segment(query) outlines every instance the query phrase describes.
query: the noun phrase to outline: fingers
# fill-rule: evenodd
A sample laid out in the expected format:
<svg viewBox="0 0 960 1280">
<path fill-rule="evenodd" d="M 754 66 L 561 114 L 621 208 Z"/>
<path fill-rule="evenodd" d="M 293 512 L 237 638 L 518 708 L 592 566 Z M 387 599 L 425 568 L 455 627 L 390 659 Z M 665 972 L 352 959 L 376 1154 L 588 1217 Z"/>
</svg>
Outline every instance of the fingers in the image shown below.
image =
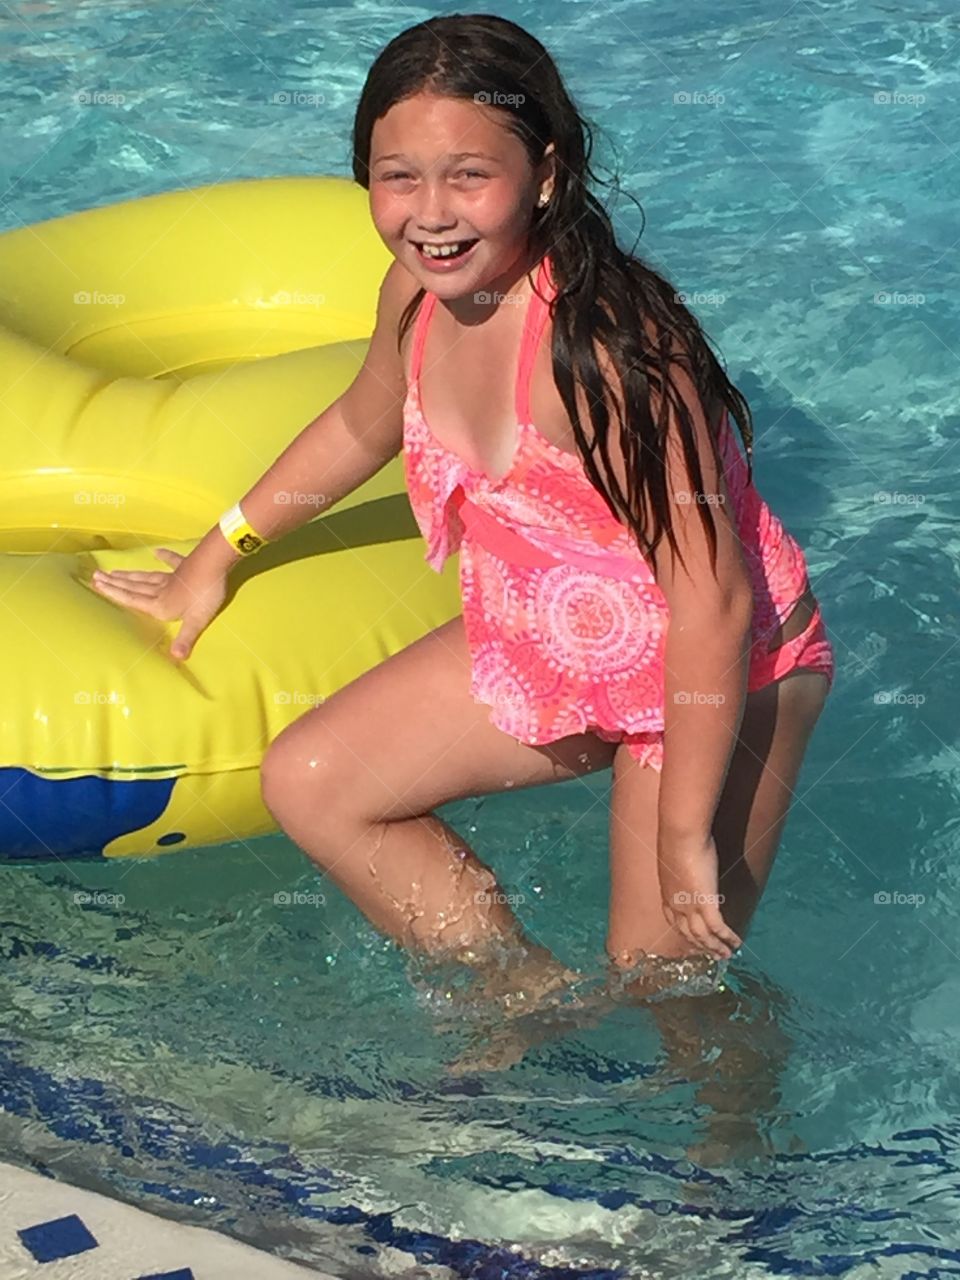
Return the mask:
<svg viewBox="0 0 960 1280">
<path fill-rule="evenodd" d="M 692 908 L 687 914 L 663 903 L 663 912 L 669 923 L 691 944 L 721 959 L 728 959 L 743 943 L 736 933 L 725 924 L 717 907 Z"/>
<path fill-rule="evenodd" d="M 691 925 L 694 935 L 715 954 L 727 959 L 739 944 L 739 938 L 724 924 L 718 908 L 704 908 L 699 915 L 694 915 Z"/>
<path fill-rule="evenodd" d="M 156 600 L 156 592 L 150 588 L 142 585 L 136 586 L 126 586 L 111 580 L 102 579 L 98 580 L 95 574 L 94 581 L 94 588 L 101 594 L 112 600 L 144 612 L 152 613 Z"/>
<path fill-rule="evenodd" d="M 145 582 L 155 584 L 161 584 L 169 579 L 171 575 L 165 571 L 152 571 L 118 570 L 107 571 L 98 569 L 94 573 L 94 578 L 102 578 L 115 579 L 123 583 Z"/>
<path fill-rule="evenodd" d="M 715 921 L 712 925 L 714 936 L 727 946 L 731 952 L 739 949 L 742 944 L 742 940 L 736 932 L 726 925 L 718 910 Z"/>
<path fill-rule="evenodd" d="M 119 590 L 127 592 L 132 596 L 156 597 L 164 579 L 168 579 L 170 575 L 165 573 L 156 575 L 134 573 L 133 571 L 115 571 L 111 573 L 96 571 L 93 575 L 92 580 L 94 587 L 105 594 Z"/>
<path fill-rule="evenodd" d="M 106 588 L 119 588 L 142 595 L 153 596 L 157 594 L 156 589 L 170 580 L 171 574 L 165 571 L 114 570 L 109 571 L 96 569 L 91 578 L 96 590 Z M 186 557 L 168 548 L 161 547 L 155 549 L 156 556 L 176 568 Z M 104 594 L 116 599 L 124 599 L 107 590 L 102 590 Z"/>
<path fill-rule="evenodd" d="M 174 658 L 183 659 L 189 657 L 196 640 L 203 630 L 202 626 L 185 620 L 171 646 L 171 654 Z"/>
<path fill-rule="evenodd" d="M 696 913 L 683 919 L 687 927 L 688 934 L 701 948 L 715 955 L 719 953 L 719 947 L 712 931 L 700 914 Z"/>
<path fill-rule="evenodd" d="M 725 959 L 725 949 L 721 950 L 709 932 L 698 919 L 674 911 L 669 919 L 671 924 L 681 935 L 687 943 L 697 950 Z"/>
</svg>

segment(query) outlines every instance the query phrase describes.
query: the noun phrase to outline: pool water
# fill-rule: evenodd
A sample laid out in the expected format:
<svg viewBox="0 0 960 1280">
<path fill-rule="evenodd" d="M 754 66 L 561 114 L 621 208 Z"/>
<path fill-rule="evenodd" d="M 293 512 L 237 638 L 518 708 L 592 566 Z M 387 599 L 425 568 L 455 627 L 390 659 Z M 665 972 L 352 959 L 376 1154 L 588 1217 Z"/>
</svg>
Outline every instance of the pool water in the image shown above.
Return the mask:
<svg viewBox="0 0 960 1280">
<path fill-rule="evenodd" d="M 0 868 L 0 1156 L 348 1277 L 761 1277 L 781 1275 L 920 1278 L 960 1275 L 960 943 L 957 805 L 960 666 L 955 465 L 960 438 L 956 226 L 960 163 L 953 141 L 960 18 L 925 0 L 898 7 L 865 0 L 653 3 L 501 0 L 494 10 L 527 25 L 552 49 L 580 106 L 603 127 L 598 156 L 642 202 L 648 222 L 638 249 L 686 295 L 754 409 L 757 486 L 805 549 L 837 657 L 837 682 L 806 761 L 772 881 L 728 989 L 740 1005 L 732 1031 L 701 1025 L 686 1062 L 666 1057 L 652 1011 L 625 1007 L 538 1045 L 509 1070 L 451 1071 L 471 1043 L 471 1020 L 442 1012 L 445 977 L 410 964 L 282 837 L 124 864 Z M 0 11 L 0 64 L 6 96 L 0 150 L 0 227 L 197 183 L 283 173 L 348 172 L 351 117 L 367 66 L 393 33 L 445 7 L 290 3 L 281 14 L 255 3 L 8 0 Z M 588 975 L 600 975 L 605 922 L 608 775 L 446 806 L 441 812 L 495 869 L 530 930 Z M 705 1101 L 696 1084 L 721 1040 L 733 1069 Z M 635 205 L 614 202 L 621 243 L 630 247 L 641 226 Z"/>
</svg>

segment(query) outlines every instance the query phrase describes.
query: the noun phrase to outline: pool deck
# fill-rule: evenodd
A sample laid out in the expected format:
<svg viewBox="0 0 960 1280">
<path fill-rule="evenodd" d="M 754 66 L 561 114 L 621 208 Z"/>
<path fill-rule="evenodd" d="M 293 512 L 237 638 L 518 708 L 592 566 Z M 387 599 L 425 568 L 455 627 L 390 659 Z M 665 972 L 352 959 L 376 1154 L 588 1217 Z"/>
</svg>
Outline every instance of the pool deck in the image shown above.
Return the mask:
<svg viewBox="0 0 960 1280">
<path fill-rule="evenodd" d="M 112 1199 L 8 1164 L 0 1164 L 0 1275 L 6 1280 L 165 1280 L 305 1280 L 334 1280 L 324 1272 L 290 1263 L 206 1229 L 182 1225 Z"/>
</svg>

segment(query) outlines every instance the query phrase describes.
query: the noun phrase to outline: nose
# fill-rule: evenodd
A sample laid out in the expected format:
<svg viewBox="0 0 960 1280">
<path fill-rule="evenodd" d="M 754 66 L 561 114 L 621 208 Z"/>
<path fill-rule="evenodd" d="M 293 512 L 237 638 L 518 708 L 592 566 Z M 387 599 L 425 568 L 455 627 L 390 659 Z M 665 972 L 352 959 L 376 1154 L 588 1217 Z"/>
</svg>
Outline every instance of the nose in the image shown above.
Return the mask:
<svg viewBox="0 0 960 1280">
<path fill-rule="evenodd" d="M 418 225 L 425 233 L 436 233 L 456 223 L 456 219 L 451 217 L 447 206 L 448 192 L 439 180 L 428 178 L 419 186 L 416 198 L 415 212 Z"/>
</svg>

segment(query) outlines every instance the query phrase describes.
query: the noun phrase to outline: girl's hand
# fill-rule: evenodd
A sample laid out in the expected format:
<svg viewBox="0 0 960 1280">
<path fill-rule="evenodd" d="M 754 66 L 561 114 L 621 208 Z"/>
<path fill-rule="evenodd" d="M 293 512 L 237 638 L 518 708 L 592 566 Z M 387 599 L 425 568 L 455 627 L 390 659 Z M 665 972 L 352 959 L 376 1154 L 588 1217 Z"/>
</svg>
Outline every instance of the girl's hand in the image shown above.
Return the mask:
<svg viewBox="0 0 960 1280">
<path fill-rule="evenodd" d="M 94 572 L 92 582 L 95 590 L 109 599 L 162 620 L 182 619 L 182 624 L 171 647 L 171 655 L 179 660 L 189 657 L 196 640 L 221 608 L 227 593 L 227 572 L 212 571 L 167 548 L 157 548 L 156 555 L 174 568 L 174 572 L 119 570 Z"/>
<path fill-rule="evenodd" d="M 662 909 L 667 920 L 690 943 L 720 959 L 728 959 L 741 944 L 741 939 L 724 921 L 719 907 L 724 898 L 718 891 L 718 857 L 714 840 L 710 837 L 694 842 L 661 842 L 658 852 L 658 862 Z"/>
</svg>

